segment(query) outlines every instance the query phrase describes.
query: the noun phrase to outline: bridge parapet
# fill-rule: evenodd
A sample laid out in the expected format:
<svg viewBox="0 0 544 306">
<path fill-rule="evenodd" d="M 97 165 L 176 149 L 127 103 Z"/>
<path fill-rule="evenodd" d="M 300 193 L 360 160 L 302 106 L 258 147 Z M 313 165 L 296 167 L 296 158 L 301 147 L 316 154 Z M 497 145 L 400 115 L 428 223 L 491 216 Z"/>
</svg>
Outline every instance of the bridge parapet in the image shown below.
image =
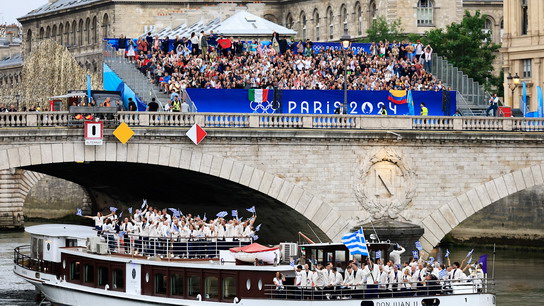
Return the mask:
<svg viewBox="0 0 544 306">
<path fill-rule="evenodd" d="M 228 113 L 177 113 L 155 112 L 119 112 L 107 123 L 114 125 L 120 122 L 124 122 L 131 126 L 174 127 L 188 127 L 196 123 L 204 127 L 239 128 L 294 129 L 320 129 L 403 130 L 432 130 L 455 131 L 513 131 L 536 132 L 544 131 L 544 118 L 513 118 L 479 117 L 393 116 L 343 115 L 311 114 L 250 114 Z M 74 120 L 73 115 L 66 112 L 20 112 L 16 113 L 0 113 L 0 127 L 35 127 L 68 126 L 81 123 L 81 121 Z"/>
</svg>

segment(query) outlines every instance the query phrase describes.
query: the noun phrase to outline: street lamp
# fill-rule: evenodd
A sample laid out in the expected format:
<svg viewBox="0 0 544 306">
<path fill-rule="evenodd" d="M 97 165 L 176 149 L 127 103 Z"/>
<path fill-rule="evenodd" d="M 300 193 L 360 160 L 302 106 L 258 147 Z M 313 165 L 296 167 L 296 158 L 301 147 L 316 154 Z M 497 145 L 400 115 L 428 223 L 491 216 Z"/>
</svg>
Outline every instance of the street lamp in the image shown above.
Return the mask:
<svg viewBox="0 0 544 306">
<path fill-rule="evenodd" d="M 345 28 L 344 33 L 340 39 L 344 57 L 344 105 L 345 109 L 343 108 L 342 107 L 343 112 L 345 110 L 347 114 L 348 112 L 348 108 L 347 87 L 348 80 L 347 71 L 347 53 L 351 46 L 351 37 L 347 32 L 347 28 L 346 30 Z"/>
<path fill-rule="evenodd" d="M 507 78 L 508 82 L 508 87 L 510 88 L 511 92 L 511 106 L 513 109 L 514 105 L 514 95 L 515 89 L 519 86 L 520 82 L 520 78 L 517 72 L 515 75 L 516 76 L 512 76 L 510 72 Z"/>
</svg>

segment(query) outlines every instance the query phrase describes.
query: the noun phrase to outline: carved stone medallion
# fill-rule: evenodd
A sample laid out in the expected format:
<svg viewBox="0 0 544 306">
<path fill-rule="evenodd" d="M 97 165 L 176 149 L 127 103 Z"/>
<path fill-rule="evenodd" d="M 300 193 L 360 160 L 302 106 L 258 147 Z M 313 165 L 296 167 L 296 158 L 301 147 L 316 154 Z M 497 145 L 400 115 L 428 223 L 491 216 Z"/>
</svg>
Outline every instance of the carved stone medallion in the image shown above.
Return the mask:
<svg viewBox="0 0 544 306">
<path fill-rule="evenodd" d="M 359 174 L 356 178 L 354 184 L 355 194 L 363 209 L 370 213 L 372 220 L 380 220 L 395 219 L 399 218 L 400 214 L 410 203 L 415 192 L 415 175 L 414 171 L 410 169 L 400 154 L 389 148 L 385 148 L 370 154 L 359 162 Z"/>
</svg>

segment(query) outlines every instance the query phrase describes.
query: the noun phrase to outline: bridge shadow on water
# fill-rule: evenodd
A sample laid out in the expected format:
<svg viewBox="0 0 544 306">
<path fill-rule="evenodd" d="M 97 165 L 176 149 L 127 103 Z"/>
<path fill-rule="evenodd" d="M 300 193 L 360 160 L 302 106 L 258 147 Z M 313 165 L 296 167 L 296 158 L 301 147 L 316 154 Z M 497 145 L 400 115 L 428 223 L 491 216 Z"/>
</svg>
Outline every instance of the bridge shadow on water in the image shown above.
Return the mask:
<svg viewBox="0 0 544 306">
<path fill-rule="evenodd" d="M 189 213 L 203 217 L 205 213 L 209 219 L 214 217 L 220 211 L 226 210 L 230 215 L 232 209 L 237 209 L 240 216 L 246 218 L 252 215 L 246 209 L 255 205 L 257 213 L 257 219 L 255 225 L 262 224 L 261 230 L 257 233 L 260 238 L 257 242 L 273 244 L 285 241 L 297 241 L 299 231 L 316 240 L 328 241 L 327 237 L 319 228 L 303 215 L 280 201 L 251 188 L 219 177 L 188 170 L 147 164 L 108 162 L 91 162 L 87 163 L 64 163 L 36 165 L 23 168 L 61 178 L 79 184 L 87 190 L 93 202 L 93 215 L 97 211 L 108 212 L 107 208 L 113 206 L 124 209 L 124 217 L 128 214 L 127 207 L 139 208 L 144 198 L 148 200 L 150 206 L 161 208 L 173 207 L 179 209 L 184 213 Z M 312 229 L 317 234 L 318 238 L 313 234 Z"/>
</svg>

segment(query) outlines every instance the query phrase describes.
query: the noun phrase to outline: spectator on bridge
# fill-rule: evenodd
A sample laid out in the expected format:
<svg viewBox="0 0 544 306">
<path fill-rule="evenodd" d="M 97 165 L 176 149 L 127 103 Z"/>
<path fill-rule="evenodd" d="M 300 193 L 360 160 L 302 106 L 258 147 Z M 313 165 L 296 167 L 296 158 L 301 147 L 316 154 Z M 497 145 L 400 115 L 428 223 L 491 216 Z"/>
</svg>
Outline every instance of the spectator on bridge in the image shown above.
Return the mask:
<svg viewBox="0 0 544 306">
<path fill-rule="evenodd" d="M 492 115 L 494 118 L 497 114 L 498 106 L 499 102 L 499 98 L 498 98 L 496 93 L 488 100 L 489 106 L 486 111 L 486 116 L 489 116 L 490 110 Z"/>
<path fill-rule="evenodd" d="M 420 114 L 422 116 L 428 116 L 428 109 L 425 105 L 425 103 L 421 103 L 420 105 L 421 109 Z"/>
<path fill-rule="evenodd" d="M 156 98 L 153 97 L 151 101 L 148 105 L 147 107 L 147 111 L 154 112 L 158 111 L 159 107 L 158 103 L 156 102 Z"/>
<path fill-rule="evenodd" d="M 121 55 L 125 56 L 125 50 L 127 45 L 127 41 L 126 37 L 122 34 L 121 34 L 118 40 L 118 49 Z"/>
<path fill-rule="evenodd" d="M 386 108 L 384 104 L 382 104 L 381 107 L 380 111 L 379 109 L 379 114 L 382 115 L 386 115 L 384 116 L 388 115 L 387 109 Z"/>
<path fill-rule="evenodd" d="M 138 111 L 136 103 L 131 99 L 133 98 L 128 98 L 128 105 L 129 111 Z"/>
</svg>

